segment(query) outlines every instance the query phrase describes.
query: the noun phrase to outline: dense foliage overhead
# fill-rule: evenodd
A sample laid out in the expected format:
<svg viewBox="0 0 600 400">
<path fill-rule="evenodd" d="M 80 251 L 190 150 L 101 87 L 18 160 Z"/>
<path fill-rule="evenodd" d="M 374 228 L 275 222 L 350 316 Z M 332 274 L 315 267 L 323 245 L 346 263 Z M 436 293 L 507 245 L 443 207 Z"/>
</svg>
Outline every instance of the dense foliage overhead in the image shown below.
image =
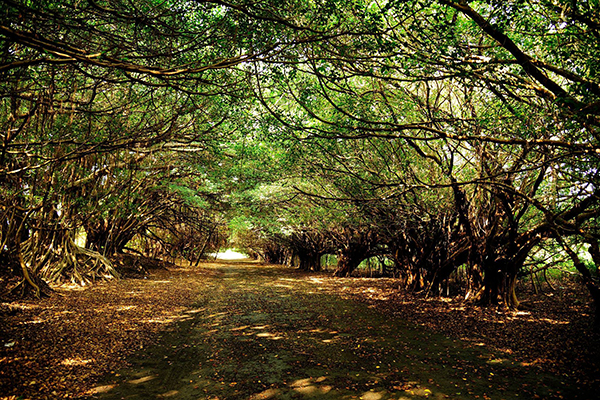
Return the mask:
<svg viewBox="0 0 600 400">
<path fill-rule="evenodd" d="M 252 254 L 307 269 L 320 269 L 323 254 L 337 254 L 337 275 L 350 275 L 363 260 L 376 257 L 385 268 L 404 278 L 407 287 L 438 294 L 451 286 L 465 297 L 517 307 L 516 282 L 531 267 L 546 269 L 550 258 L 568 256 L 595 300 L 600 301 L 598 241 L 600 130 L 600 4 L 596 1 L 524 0 L 504 2 L 400 1 L 151 1 L 21 1 L 5 1 L 0 8 L 0 121 L 2 140 L 0 167 L 3 272 L 23 277 L 22 289 L 39 292 L 42 280 L 74 279 L 80 281 L 116 274 L 110 257 L 124 251 L 197 260 L 229 239 Z"/>
</svg>

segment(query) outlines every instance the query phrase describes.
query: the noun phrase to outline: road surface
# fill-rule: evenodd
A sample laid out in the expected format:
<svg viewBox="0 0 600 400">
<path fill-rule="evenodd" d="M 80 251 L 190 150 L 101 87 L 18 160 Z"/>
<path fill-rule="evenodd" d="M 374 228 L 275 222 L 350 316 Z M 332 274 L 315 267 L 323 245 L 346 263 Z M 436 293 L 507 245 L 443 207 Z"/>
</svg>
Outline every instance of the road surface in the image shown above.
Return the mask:
<svg viewBox="0 0 600 400">
<path fill-rule="evenodd" d="M 247 261 L 222 261 L 215 266 L 216 273 L 203 277 L 196 304 L 153 348 L 144 350 L 131 360 L 132 367 L 107 378 L 105 384 L 113 389 L 92 397 L 103 399 L 339 399 L 483 399 L 574 398 L 582 395 L 566 387 L 559 379 L 525 367 L 503 354 L 494 354 L 488 349 L 466 345 L 406 323 L 360 303 L 342 298 L 319 284 L 319 278 L 281 267 L 265 266 Z"/>
</svg>

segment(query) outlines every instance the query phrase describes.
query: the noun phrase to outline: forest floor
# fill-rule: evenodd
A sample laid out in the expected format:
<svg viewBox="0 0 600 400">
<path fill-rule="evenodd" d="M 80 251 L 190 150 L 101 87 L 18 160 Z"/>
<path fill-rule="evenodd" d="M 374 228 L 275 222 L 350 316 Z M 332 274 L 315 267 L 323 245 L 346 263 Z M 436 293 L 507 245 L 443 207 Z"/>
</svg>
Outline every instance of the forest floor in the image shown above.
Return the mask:
<svg viewBox="0 0 600 400">
<path fill-rule="evenodd" d="M 458 300 L 432 298 L 402 293 L 395 279 L 338 278 L 246 261 L 206 263 L 199 268 L 179 268 L 155 272 L 146 279 L 129 279 L 93 285 L 85 288 L 62 287 L 54 297 L 33 301 L 4 302 L 0 308 L 0 400 L 78 398 L 121 399 L 270 399 L 307 398 L 376 400 L 426 398 L 444 399 L 593 398 L 600 383 L 600 338 L 590 330 L 591 312 L 585 292 L 571 284 L 555 288 L 555 292 L 525 296 L 527 311 L 513 312 L 474 307 Z"/>
</svg>

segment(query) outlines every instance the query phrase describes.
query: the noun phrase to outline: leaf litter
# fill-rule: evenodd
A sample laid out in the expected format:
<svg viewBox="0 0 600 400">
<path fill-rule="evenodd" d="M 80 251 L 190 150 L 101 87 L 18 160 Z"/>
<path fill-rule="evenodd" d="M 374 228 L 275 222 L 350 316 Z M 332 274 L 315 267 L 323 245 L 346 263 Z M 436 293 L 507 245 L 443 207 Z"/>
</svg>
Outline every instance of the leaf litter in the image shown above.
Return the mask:
<svg viewBox="0 0 600 400">
<path fill-rule="evenodd" d="M 316 326 L 303 332 L 293 330 L 293 317 L 273 331 L 265 322 L 269 305 L 257 297 L 252 304 L 240 303 L 237 310 L 210 307 L 210 303 L 226 300 L 218 296 L 199 307 L 197 303 L 199 292 L 219 288 L 213 282 L 222 278 L 221 263 L 196 269 L 177 268 L 154 272 L 146 279 L 131 279 L 102 283 L 81 290 L 59 289 L 60 294 L 43 300 L 6 302 L 0 309 L 0 396 L 1 400 L 75 398 L 111 392 L 116 384 L 104 381 L 106 376 L 118 377 L 120 372 L 129 366 L 131 356 L 154 346 L 180 322 L 199 316 L 210 317 L 215 332 L 227 318 L 245 318 L 244 323 L 228 328 L 231 340 L 242 340 L 254 346 L 240 349 L 236 356 L 242 360 L 249 352 L 264 353 L 266 348 L 272 349 L 271 361 L 284 358 L 281 338 L 298 340 L 299 352 L 306 360 L 287 360 L 296 367 L 329 370 L 354 366 L 355 372 L 337 383 L 349 390 L 364 390 L 364 398 L 383 398 L 380 381 L 367 379 L 366 370 L 389 371 L 394 378 L 386 387 L 391 391 L 400 390 L 409 395 L 428 397 L 430 389 L 400 378 L 416 368 L 428 368 L 432 375 L 448 368 L 457 378 L 456 385 L 464 389 L 463 395 L 474 395 L 469 382 L 471 378 L 487 379 L 499 390 L 503 390 L 503 380 L 488 369 L 479 367 L 467 359 L 459 359 L 447 348 L 422 348 L 429 353 L 425 358 L 415 349 L 404 349 L 410 362 L 402 366 L 394 365 L 394 354 L 381 345 L 381 339 L 368 340 L 369 332 L 394 328 L 385 321 L 357 320 L 367 332 L 366 339 L 358 339 L 350 333 Z M 551 297 L 531 293 L 526 296 L 527 311 L 508 311 L 477 307 L 457 299 L 431 298 L 399 291 L 395 279 L 333 278 L 324 273 L 317 275 L 276 267 L 276 274 L 296 288 L 303 287 L 305 291 L 294 293 L 299 298 L 310 299 L 324 292 L 349 300 L 356 300 L 385 315 L 419 325 L 431 333 L 439 333 L 475 348 L 490 349 L 486 364 L 492 367 L 517 362 L 523 367 L 552 373 L 579 386 L 583 392 L 598 385 L 599 337 L 590 328 L 591 310 L 584 293 L 573 283 Z M 224 359 L 231 356 L 224 340 L 203 363 L 212 371 L 225 390 L 254 391 L 257 399 L 281 394 L 282 389 L 257 377 L 251 382 L 234 379 L 218 369 Z M 324 346 L 340 346 L 338 355 L 349 354 L 346 361 L 317 362 L 308 348 L 311 344 L 302 341 L 301 333 Z M 330 382 L 317 382 L 318 377 L 304 381 L 291 379 L 290 387 L 298 393 L 330 395 L 334 392 Z M 255 284 L 246 276 L 245 287 L 238 286 L 239 293 L 248 294 Z M 317 311 L 315 317 L 337 323 L 335 317 Z M 288 287 L 273 285 L 281 293 L 281 298 L 289 299 Z M 339 312 L 339 319 L 349 318 L 353 311 L 349 308 Z M 144 375 L 136 378 L 150 383 L 155 376 Z M 193 347 L 185 341 L 172 346 L 178 348 Z M 174 397 L 176 392 L 164 390 L 162 397 Z M 524 394 L 536 390 L 523 383 Z M 210 342 L 212 333 L 207 329 L 205 341 Z M 256 340 L 267 340 L 269 345 L 258 344 Z M 364 367 L 365 360 L 377 367 Z M 373 347 L 378 347 L 379 354 L 373 354 Z"/>
</svg>

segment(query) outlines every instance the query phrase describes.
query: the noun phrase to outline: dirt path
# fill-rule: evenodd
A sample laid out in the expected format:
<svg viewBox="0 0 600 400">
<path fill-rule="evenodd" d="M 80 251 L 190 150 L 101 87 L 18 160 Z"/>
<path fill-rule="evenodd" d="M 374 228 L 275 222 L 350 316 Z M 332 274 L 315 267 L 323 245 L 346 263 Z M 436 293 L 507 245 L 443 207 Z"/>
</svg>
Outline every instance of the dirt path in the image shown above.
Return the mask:
<svg viewBox="0 0 600 400">
<path fill-rule="evenodd" d="M 277 399 L 300 398 L 344 399 L 361 398 L 365 400 L 425 398 L 480 399 L 547 398 L 589 398 L 588 394 L 569 387 L 559 379 L 525 367 L 501 355 L 496 355 L 483 348 L 470 348 L 442 336 L 429 333 L 383 314 L 363 304 L 343 299 L 329 293 L 319 285 L 319 278 L 307 278 L 287 269 L 242 262 L 233 262 L 216 267 L 218 273 L 203 279 L 195 308 L 187 311 L 187 318 L 178 323 L 175 329 L 165 334 L 160 344 L 139 354 L 131 361 L 133 367 L 108 377 L 94 398 L 107 399 L 144 399 L 161 398 L 184 399 Z"/>
</svg>

